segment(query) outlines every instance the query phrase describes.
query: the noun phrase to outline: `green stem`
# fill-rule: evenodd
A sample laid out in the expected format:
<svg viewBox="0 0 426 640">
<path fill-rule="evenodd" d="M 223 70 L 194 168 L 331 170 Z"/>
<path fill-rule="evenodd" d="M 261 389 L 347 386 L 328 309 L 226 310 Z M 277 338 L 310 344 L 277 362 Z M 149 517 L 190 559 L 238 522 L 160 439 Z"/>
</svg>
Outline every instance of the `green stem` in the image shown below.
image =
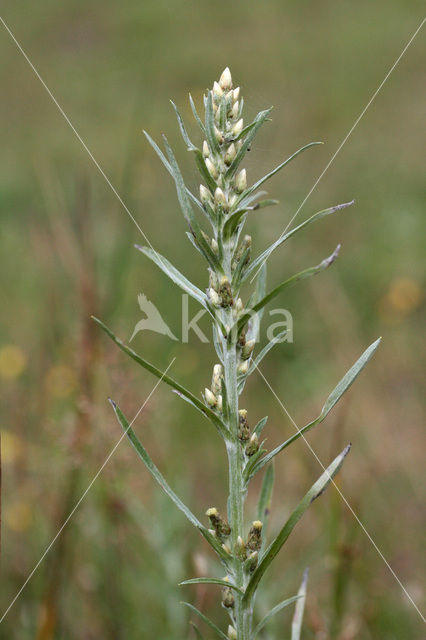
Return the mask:
<svg viewBox="0 0 426 640">
<path fill-rule="evenodd" d="M 229 520 L 231 528 L 231 544 L 233 552 L 237 547 L 237 536 L 244 538 L 244 511 L 245 491 L 243 481 L 243 452 L 237 435 L 239 423 L 238 406 L 237 373 L 237 345 L 233 342 L 226 345 L 226 352 L 224 360 L 224 373 L 228 399 L 229 411 L 229 429 L 231 436 L 227 443 L 227 449 L 229 468 Z M 238 640 L 250 640 L 251 630 L 251 618 L 250 611 L 242 600 L 242 595 L 235 593 L 235 620 Z M 234 560 L 234 579 L 237 585 L 242 591 L 246 587 L 242 561 L 235 555 Z"/>
</svg>

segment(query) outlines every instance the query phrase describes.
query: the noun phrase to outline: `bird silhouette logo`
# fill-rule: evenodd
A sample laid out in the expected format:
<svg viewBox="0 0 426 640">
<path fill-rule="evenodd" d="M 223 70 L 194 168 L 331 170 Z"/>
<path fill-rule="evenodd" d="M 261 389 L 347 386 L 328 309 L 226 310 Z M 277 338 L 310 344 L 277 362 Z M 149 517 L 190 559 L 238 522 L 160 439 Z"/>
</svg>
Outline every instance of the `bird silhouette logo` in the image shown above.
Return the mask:
<svg viewBox="0 0 426 640">
<path fill-rule="evenodd" d="M 153 303 L 142 293 L 138 295 L 138 303 L 141 310 L 147 317 L 142 319 L 136 324 L 132 335 L 129 341 L 130 343 L 140 331 L 147 330 L 153 331 L 165 335 L 174 340 L 177 341 L 178 339 L 172 332 L 163 319 L 160 313 Z"/>
</svg>

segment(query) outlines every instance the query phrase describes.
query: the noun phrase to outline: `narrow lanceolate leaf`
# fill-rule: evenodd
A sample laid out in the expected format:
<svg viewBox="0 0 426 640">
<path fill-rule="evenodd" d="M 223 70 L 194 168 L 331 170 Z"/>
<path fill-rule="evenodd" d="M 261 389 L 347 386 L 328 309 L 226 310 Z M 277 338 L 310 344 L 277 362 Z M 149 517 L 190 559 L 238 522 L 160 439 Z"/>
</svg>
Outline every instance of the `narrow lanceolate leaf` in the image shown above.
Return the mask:
<svg viewBox="0 0 426 640">
<path fill-rule="evenodd" d="M 254 433 L 259 437 L 268 419 L 268 415 L 260 420 L 259 421 L 256 425 L 253 431 L 253 433 Z"/>
<path fill-rule="evenodd" d="M 200 117 L 199 116 L 192 97 L 190 93 L 189 95 L 189 99 L 192 111 L 195 119 L 200 128 L 205 135 L 205 128 L 203 123 Z"/>
<path fill-rule="evenodd" d="M 248 131 L 246 136 L 242 145 L 228 169 L 225 175 L 227 179 L 228 178 L 232 177 L 235 173 L 238 167 L 250 146 L 257 133 L 260 128 L 264 123 L 273 108 L 270 108 L 266 110 L 258 113 L 253 123 L 252 128 Z"/>
<path fill-rule="evenodd" d="M 267 614 L 265 616 L 256 627 L 253 633 L 253 640 L 257 637 L 259 633 L 272 617 L 291 604 L 299 599 L 301 596 L 297 595 L 287 599 L 283 601 L 277 605 Z"/>
<path fill-rule="evenodd" d="M 298 600 L 296 604 L 295 610 L 292 622 L 292 627 L 291 640 L 300 640 L 301 636 L 302 627 L 304 610 L 305 605 L 307 584 L 308 574 L 308 570 L 306 569 L 303 577 L 301 585 L 298 592 Z"/>
<path fill-rule="evenodd" d="M 248 310 L 238 321 L 238 331 L 240 332 L 252 315 L 254 313 L 259 311 L 268 303 L 284 290 L 292 286 L 302 280 L 317 274 L 325 269 L 333 263 L 337 257 L 340 249 L 340 245 L 338 245 L 333 253 L 319 264 L 313 267 L 303 270 L 280 284 L 271 291 Z"/>
<path fill-rule="evenodd" d="M 179 202 L 185 218 L 192 232 L 196 237 L 197 242 L 203 250 L 211 266 L 215 269 L 221 269 L 216 256 L 204 238 L 189 201 L 186 187 L 184 183 L 183 178 L 172 150 L 165 136 L 163 137 L 172 173 L 175 183 Z"/>
<path fill-rule="evenodd" d="M 205 308 L 207 308 L 206 299 L 206 295 L 177 270 L 168 260 L 150 248 L 136 244 L 135 248 L 152 260 L 169 278 L 183 290 L 200 303 Z"/>
<path fill-rule="evenodd" d="M 273 251 L 296 233 L 312 223 L 320 219 L 336 212 L 344 209 L 352 205 L 354 201 L 351 202 L 340 204 L 330 208 L 320 211 L 316 213 L 299 225 L 287 232 L 282 234 L 273 244 L 255 259 L 245 273 L 245 280 L 259 268 L 269 257 Z"/>
<path fill-rule="evenodd" d="M 105 324 L 96 317 L 92 316 L 93 319 L 124 353 L 128 355 L 140 365 L 168 385 L 198 408 L 201 412 L 209 418 L 223 436 L 228 435 L 228 430 L 217 415 L 199 399 L 180 384 L 147 361 L 140 356 L 134 351 L 123 343 Z"/>
<path fill-rule="evenodd" d="M 266 291 L 266 280 L 267 272 L 266 263 L 264 263 L 258 273 L 255 291 L 253 295 L 249 300 L 247 306 L 252 309 L 265 295 Z M 260 326 L 263 314 L 263 307 L 258 312 L 251 316 L 247 332 L 247 340 L 252 340 L 253 338 L 257 342 L 259 338 Z"/>
<path fill-rule="evenodd" d="M 191 621 L 190 622 L 190 623 L 198 640 L 204 640 L 204 636 L 201 633 L 197 626 Z"/>
<path fill-rule="evenodd" d="M 205 126 L 207 139 L 210 149 L 218 153 L 220 150 L 219 144 L 216 138 L 215 131 L 214 117 L 213 106 L 213 99 L 211 91 L 208 91 L 205 101 L 206 124 Z"/>
<path fill-rule="evenodd" d="M 369 361 L 380 344 L 381 337 L 369 346 L 351 368 L 339 382 L 328 397 L 318 417 L 306 425 L 283 443 L 270 452 L 256 464 L 253 470 L 253 475 L 259 471 L 262 467 L 283 450 L 304 434 L 323 421 L 331 410 L 346 391 L 352 384 L 358 376 L 364 367 Z"/>
<path fill-rule="evenodd" d="M 170 100 L 176 115 L 181 134 L 188 149 L 189 150 L 194 150 L 197 148 L 191 141 L 189 137 L 184 124 L 183 119 L 177 107 L 174 102 Z"/>
<path fill-rule="evenodd" d="M 200 617 L 209 627 L 215 631 L 218 636 L 224 640 L 228 640 L 227 636 L 206 616 L 194 606 L 191 604 L 186 602 L 182 602 L 182 604 L 186 606 Z"/>
<path fill-rule="evenodd" d="M 266 199 L 256 203 L 255 205 L 251 206 L 246 205 L 244 208 L 240 208 L 235 211 L 230 215 L 225 224 L 223 228 L 223 235 L 225 239 L 229 239 L 233 234 L 240 223 L 244 215 L 250 211 L 254 211 L 278 204 L 279 204 L 279 200 L 270 199 Z"/>
<path fill-rule="evenodd" d="M 243 595 L 243 591 L 228 581 L 222 579 L 210 578 L 205 578 L 201 577 L 199 578 L 195 578 L 186 580 L 179 583 L 179 586 L 187 585 L 192 584 L 211 584 L 218 585 L 229 588 L 236 591 L 241 595 Z"/>
<path fill-rule="evenodd" d="M 280 343 L 284 337 L 287 333 L 287 330 L 284 330 L 276 335 L 273 339 L 268 342 L 266 346 L 262 349 L 253 361 L 250 367 L 249 371 L 249 375 L 257 368 L 263 359 L 269 352 L 275 344 Z"/>
<path fill-rule="evenodd" d="M 246 197 L 255 191 L 263 184 L 277 173 L 286 166 L 301 153 L 311 147 L 317 145 L 324 144 L 321 142 L 312 142 L 302 147 L 294 153 L 288 158 L 259 180 L 253 185 L 243 193 L 242 202 L 244 202 Z"/>
<path fill-rule="evenodd" d="M 217 539 L 201 523 L 185 504 L 179 498 L 170 487 L 165 479 L 156 466 L 132 429 L 124 415 L 116 403 L 110 400 L 118 420 L 129 439 L 148 470 L 166 494 L 184 514 L 187 518 L 200 532 L 207 541 L 223 560 L 228 560 L 229 556 L 222 548 Z"/>
<path fill-rule="evenodd" d="M 246 589 L 243 602 L 250 603 L 261 579 L 269 566 L 279 552 L 291 533 L 297 523 L 315 499 L 320 496 L 325 489 L 339 470 L 342 465 L 345 458 L 350 449 L 350 444 L 339 454 L 306 494 L 280 531 L 274 541 L 270 544 L 253 574 Z"/>
<path fill-rule="evenodd" d="M 265 528 L 265 520 L 267 520 L 270 510 L 271 503 L 273 490 L 274 480 L 274 467 L 272 463 L 267 469 L 265 473 L 262 485 L 259 499 L 258 508 L 257 519 L 261 521 Z M 263 530 L 263 536 L 266 534 Z"/>
</svg>

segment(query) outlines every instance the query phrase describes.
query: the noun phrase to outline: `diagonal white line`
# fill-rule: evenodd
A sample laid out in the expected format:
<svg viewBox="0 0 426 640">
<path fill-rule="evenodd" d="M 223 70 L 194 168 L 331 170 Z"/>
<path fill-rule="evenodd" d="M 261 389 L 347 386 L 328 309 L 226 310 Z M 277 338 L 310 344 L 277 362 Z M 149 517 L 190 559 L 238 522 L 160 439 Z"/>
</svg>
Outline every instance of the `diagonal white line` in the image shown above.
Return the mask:
<svg viewBox="0 0 426 640">
<path fill-rule="evenodd" d="M 413 599 L 401 581 L 368 531 L 332 477 L 329 476 L 331 482 L 355 519 L 380 557 L 383 561 L 400 587 L 423 621 L 426 625 L 426 620 Z M 301 431 L 292 417 L 274 390 L 257 365 L 255 366 L 260 375 L 301 437 L 302 437 L 305 443 L 323 470 L 323 471 L 327 473 L 327 469 L 326 468 L 304 435 Z"/>
<path fill-rule="evenodd" d="M 113 455 L 130 428 L 138 417 L 172 365 L 176 358 L 173 358 L 145 400 L 130 423 L 128 429 L 126 429 L 101 466 L 78 501 L 77 502 L 65 520 L 55 536 L 47 547 L 39 560 L 36 564 L 19 590 L 5 611 L 0 619 L 0 624 L 1 624 L 33 576 L 56 541 L 80 505 L 103 470 Z"/>
<path fill-rule="evenodd" d="M 24 50 L 2 17 L 0 15 L 0 20 L 4 27 L 42 85 L 73 132 L 108 185 L 118 200 L 145 240 L 156 255 L 160 262 L 162 262 L 161 257 L 154 248 L 146 235 L 119 194 L 100 165 L 87 145 L 84 141 L 59 103 Z"/>
<path fill-rule="evenodd" d="M 407 43 L 400 54 L 386 74 L 384 78 L 375 91 L 361 112 L 348 132 L 345 136 L 321 173 L 306 196 L 303 200 L 294 214 L 278 238 L 281 239 L 287 231 L 308 199 L 311 195 L 349 138 L 369 108 L 408 49 L 423 26 L 426 20 L 426 18 L 424 18 Z M 272 252 L 272 249 L 266 256 L 250 281 L 251 283 L 254 280 L 261 268 Z"/>
</svg>

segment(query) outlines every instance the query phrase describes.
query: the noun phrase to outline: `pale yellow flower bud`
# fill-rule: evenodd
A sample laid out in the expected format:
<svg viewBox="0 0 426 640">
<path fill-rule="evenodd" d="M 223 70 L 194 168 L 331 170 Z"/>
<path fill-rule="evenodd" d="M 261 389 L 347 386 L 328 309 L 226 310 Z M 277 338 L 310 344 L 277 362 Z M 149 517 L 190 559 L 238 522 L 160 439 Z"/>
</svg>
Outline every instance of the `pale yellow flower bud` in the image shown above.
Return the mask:
<svg viewBox="0 0 426 640">
<path fill-rule="evenodd" d="M 223 136 L 221 132 L 216 128 L 218 127 L 214 127 L 214 131 L 216 139 L 220 144 L 223 142 Z"/>
<path fill-rule="evenodd" d="M 236 118 L 238 116 L 239 108 L 239 101 L 236 101 L 233 106 L 231 110 L 231 114 L 233 118 Z"/>
<path fill-rule="evenodd" d="M 246 375 L 248 371 L 249 367 L 249 362 L 250 361 L 246 360 L 239 365 L 237 370 L 238 374 L 242 375 Z"/>
<path fill-rule="evenodd" d="M 223 94 L 223 90 L 219 83 L 216 80 L 213 85 L 213 93 L 214 97 L 216 97 L 220 98 Z"/>
<path fill-rule="evenodd" d="M 211 161 L 208 157 L 205 161 L 206 166 L 209 172 L 213 179 L 217 179 L 218 175 L 218 172 L 216 167 Z"/>
<path fill-rule="evenodd" d="M 209 202 L 210 198 L 210 193 L 208 189 L 203 185 L 201 183 L 200 188 L 200 198 L 203 203 L 205 203 Z"/>
<path fill-rule="evenodd" d="M 244 123 L 242 118 L 240 118 L 235 124 L 232 129 L 232 131 L 233 135 L 238 136 L 241 132 L 243 129 L 243 127 Z"/>
<path fill-rule="evenodd" d="M 223 400 L 222 395 L 219 394 L 217 397 L 217 404 L 216 406 L 217 410 L 221 412 L 223 407 Z"/>
<path fill-rule="evenodd" d="M 246 170 L 242 169 L 237 175 L 235 179 L 235 184 L 236 190 L 240 193 L 244 191 L 247 187 L 247 179 Z"/>
<path fill-rule="evenodd" d="M 223 71 L 219 80 L 219 84 L 222 89 L 226 91 L 230 90 L 232 87 L 232 78 L 231 73 L 228 67 L 226 67 L 224 71 Z"/>
<path fill-rule="evenodd" d="M 211 247 L 214 253 L 217 254 L 219 253 L 219 247 L 217 242 L 215 238 L 212 238 L 211 243 Z"/>
<path fill-rule="evenodd" d="M 228 625 L 227 635 L 229 640 L 237 640 L 237 633 L 235 629 L 232 625 Z"/>
<path fill-rule="evenodd" d="M 226 198 L 224 193 L 220 187 L 217 187 L 215 191 L 214 196 L 216 203 L 221 205 L 223 206 L 227 203 Z"/>
<path fill-rule="evenodd" d="M 256 342 L 254 338 L 253 340 L 247 341 L 242 350 L 242 357 L 245 359 L 249 359 L 254 349 Z"/>
<path fill-rule="evenodd" d="M 203 154 L 204 158 L 205 158 L 209 157 L 210 153 L 209 147 L 207 142 L 208 141 L 204 140 L 203 145 Z"/>
<path fill-rule="evenodd" d="M 207 404 L 212 407 L 215 407 L 217 403 L 217 400 L 214 394 L 207 388 L 205 388 L 204 394 Z"/>
<path fill-rule="evenodd" d="M 209 288 L 207 294 L 210 301 L 214 306 L 219 307 L 221 302 L 220 298 L 218 294 L 213 288 Z"/>
<path fill-rule="evenodd" d="M 239 99 L 240 91 L 240 87 L 238 87 L 233 90 L 233 101 L 235 102 Z"/>
<path fill-rule="evenodd" d="M 241 298 L 238 298 L 235 304 L 235 308 L 237 312 L 241 312 L 244 308 Z"/>
<path fill-rule="evenodd" d="M 224 158 L 225 164 L 230 165 L 234 159 L 236 155 L 236 148 L 233 142 L 229 147 L 226 153 Z"/>
</svg>

